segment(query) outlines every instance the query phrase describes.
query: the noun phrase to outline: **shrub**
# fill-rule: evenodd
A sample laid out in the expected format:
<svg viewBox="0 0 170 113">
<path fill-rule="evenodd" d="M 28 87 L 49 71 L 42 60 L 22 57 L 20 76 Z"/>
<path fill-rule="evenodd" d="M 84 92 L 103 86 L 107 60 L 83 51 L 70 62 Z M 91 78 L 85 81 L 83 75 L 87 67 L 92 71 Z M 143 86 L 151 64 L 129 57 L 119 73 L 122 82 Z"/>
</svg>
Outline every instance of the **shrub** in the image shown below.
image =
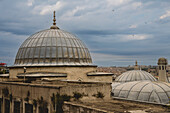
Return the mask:
<svg viewBox="0 0 170 113">
<path fill-rule="evenodd" d="M 6 97 L 10 96 L 9 95 L 9 91 L 7 87 L 5 88 L 3 88 L 2 91 L 3 95 Z"/>
<path fill-rule="evenodd" d="M 72 97 L 65 94 L 63 95 L 61 95 L 64 101 L 70 101 L 71 98 Z"/>
<path fill-rule="evenodd" d="M 73 98 L 75 98 L 75 100 L 78 100 L 84 96 L 82 94 L 77 92 L 73 92 Z"/>
<path fill-rule="evenodd" d="M 70 101 L 71 97 L 71 96 L 66 95 L 68 94 L 60 95 L 58 92 L 55 96 L 54 92 L 52 96 L 51 95 L 51 99 L 53 106 L 53 110 L 55 110 L 53 113 L 63 113 L 63 111 L 62 107 L 64 103 L 64 101 Z M 55 109 L 56 107 L 56 110 Z"/>
<path fill-rule="evenodd" d="M 47 108 L 48 103 L 44 100 L 42 96 L 41 96 L 40 100 L 38 97 L 37 102 L 39 105 L 39 112 L 42 113 L 46 113 L 48 109 Z"/>
<path fill-rule="evenodd" d="M 96 92 L 98 93 L 96 94 L 91 95 L 97 98 L 102 98 L 103 99 L 104 98 L 104 94 L 100 92 Z"/>
<path fill-rule="evenodd" d="M 24 100 L 28 102 L 29 102 L 30 92 L 29 90 L 27 93 L 27 96 Z"/>
<path fill-rule="evenodd" d="M 37 100 L 33 99 L 33 104 L 35 107 L 36 109 L 37 105 Z"/>
<path fill-rule="evenodd" d="M 10 102 L 12 102 L 12 98 L 13 98 L 12 94 L 9 95 L 10 99 Z"/>
</svg>

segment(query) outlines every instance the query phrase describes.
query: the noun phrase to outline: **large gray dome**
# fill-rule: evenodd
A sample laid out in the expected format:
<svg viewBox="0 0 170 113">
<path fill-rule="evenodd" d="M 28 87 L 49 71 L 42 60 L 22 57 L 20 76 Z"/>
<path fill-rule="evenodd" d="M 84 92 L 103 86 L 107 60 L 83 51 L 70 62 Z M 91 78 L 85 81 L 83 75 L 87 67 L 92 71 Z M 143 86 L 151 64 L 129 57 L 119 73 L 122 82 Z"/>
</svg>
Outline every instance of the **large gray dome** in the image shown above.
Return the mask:
<svg viewBox="0 0 170 113">
<path fill-rule="evenodd" d="M 151 74 L 145 71 L 139 70 L 131 70 L 133 71 L 129 71 L 125 72 L 119 76 L 114 80 L 117 82 L 124 82 L 139 81 L 147 80 L 152 81 L 157 81 Z"/>
<path fill-rule="evenodd" d="M 168 84 L 161 82 L 142 81 L 135 81 L 133 82 L 129 82 L 118 84 L 113 87 L 112 88 L 112 95 L 114 98 L 118 98 L 122 99 L 138 101 L 145 102 L 153 103 L 164 104 L 169 104 L 170 100 L 170 86 Z"/>
<path fill-rule="evenodd" d="M 19 49 L 15 60 L 14 66 L 22 66 L 41 65 L 90 65 L 92 64 L 92 60 L 89 52 L 87 47 L 84 45 L 82 41 L 72 34 L 63 30 L 61 30 L 58 28 L 52 28 L 50 29 L 44 30 L 36 33 L 31 36 L 25 40 Z"/>
</svg>

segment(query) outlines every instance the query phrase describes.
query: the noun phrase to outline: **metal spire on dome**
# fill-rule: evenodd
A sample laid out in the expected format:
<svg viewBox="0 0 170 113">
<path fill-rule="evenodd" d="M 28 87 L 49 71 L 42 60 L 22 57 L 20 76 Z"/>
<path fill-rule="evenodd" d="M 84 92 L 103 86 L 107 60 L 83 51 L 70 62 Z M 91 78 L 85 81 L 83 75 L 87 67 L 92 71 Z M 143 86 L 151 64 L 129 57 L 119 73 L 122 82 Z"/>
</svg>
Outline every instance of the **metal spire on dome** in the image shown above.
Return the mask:
<svg viewBox="0 0 170 113">
<path fill-rule="evenodd" d="M 55 15 L 55 10 L 53 13 L 54 20 L 53 18 L 53 22 L 54 21 L 53 25 L 56 25 L 55 20 L 56 22 Z"/>
<path fill-rule="evenodd" d="M 138 66 L 137 60 L 136 59 L 135 66 Z"/>
<path fill-rule="evenodd" d="M 55 10 L 53 13 L 54 20 L 53 18 L 53 25 L 49 28 L 52 29 L 59 29 L 56 25 L 56 24 L 55 20 L 56 22 L 55 16 L 56 18 L 55 14 Z"/>
<path fill-rule="evenodd" d="M 139 68 L 137 60 L 136 60 L 134 68 L 135 70 L 139 70 Z"/>
</svg>

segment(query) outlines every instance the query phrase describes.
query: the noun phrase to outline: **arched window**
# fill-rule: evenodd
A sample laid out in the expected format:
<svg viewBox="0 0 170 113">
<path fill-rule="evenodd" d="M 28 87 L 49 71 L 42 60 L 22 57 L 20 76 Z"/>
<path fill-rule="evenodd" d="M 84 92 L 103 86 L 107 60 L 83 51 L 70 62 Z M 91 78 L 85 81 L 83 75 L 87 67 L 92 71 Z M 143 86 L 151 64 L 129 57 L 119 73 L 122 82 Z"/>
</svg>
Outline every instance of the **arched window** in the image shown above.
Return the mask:
<svg viewBox="0 0 170 113">
<path fill-rule="evenodd" d="M 162 70 L 164 70 L 164 66 L 162 66 Z"/>
</svg>

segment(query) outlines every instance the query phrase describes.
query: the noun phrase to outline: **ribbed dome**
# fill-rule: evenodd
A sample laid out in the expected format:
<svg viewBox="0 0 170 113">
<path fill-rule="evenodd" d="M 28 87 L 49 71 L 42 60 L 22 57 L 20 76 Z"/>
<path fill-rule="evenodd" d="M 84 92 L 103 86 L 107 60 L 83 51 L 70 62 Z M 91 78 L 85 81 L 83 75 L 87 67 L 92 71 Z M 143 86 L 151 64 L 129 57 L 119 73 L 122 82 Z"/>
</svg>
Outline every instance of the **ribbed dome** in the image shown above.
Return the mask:
<svg viewBox="0 0 170 113">
<path fill-rule="evenodd" d="M 116 82 L 124 82 L 139 81 L 147 80 L 152 81 L 157 81 L 151 74 L 145 71 L 139 70 L 131 70 L 133 71 L 128 71 L 122 74 L 115 79 Z"/>
<path fill-rule="evenodd" d="M 58 29 L 48 29 L 36 33 L 31 36 L 25 40 L 19 49 L 15 60 L 14 66 L 20 66 L 39 65 L 90 65 L 92 64 L 92 60 L 89 52 L 87 47 L 83 44 L 81 40 L 77 38 L 73 35 L 72 34 L 62 30 Z"/>
<path fill-rule="evenodd" d="M 162 104 L 169 104 L 170 100 L 170 87 L 165 83 L 159 82 L 143 81 L 133 81 L 135 82 L 130 82 L 124 83 L 117 85 L 115 85 L 112 89 L 113 97 L 124 99 L 137 101 L 146 102 Z"/>
</svg>

